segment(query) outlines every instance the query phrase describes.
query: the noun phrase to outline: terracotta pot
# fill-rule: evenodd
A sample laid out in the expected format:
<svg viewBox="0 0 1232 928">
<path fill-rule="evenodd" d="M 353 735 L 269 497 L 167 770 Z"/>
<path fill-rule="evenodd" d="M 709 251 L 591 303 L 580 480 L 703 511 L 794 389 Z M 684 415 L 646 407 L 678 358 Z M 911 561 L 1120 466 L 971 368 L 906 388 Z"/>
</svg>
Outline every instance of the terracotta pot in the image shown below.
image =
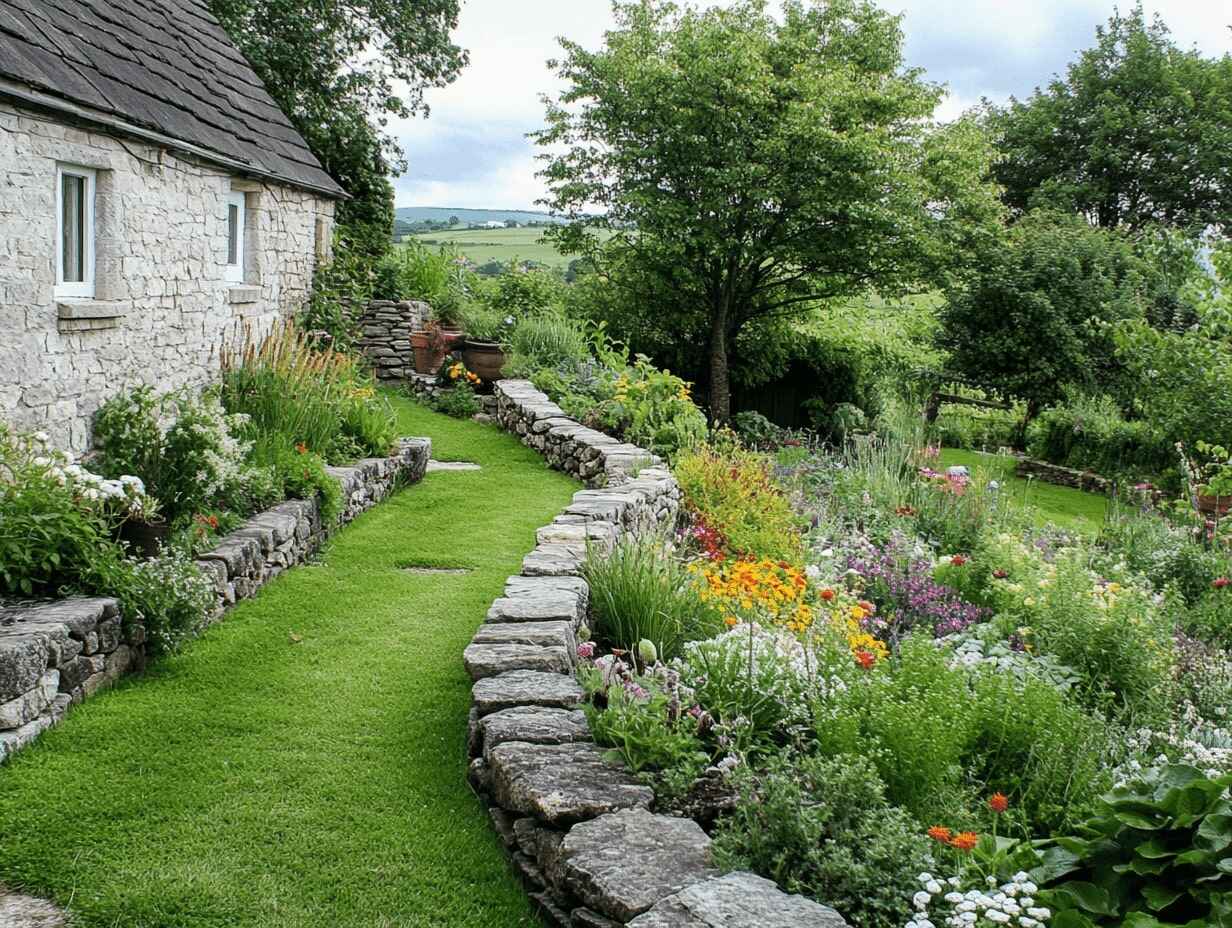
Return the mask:
<svg viewBox="0 0 1232 928">
<path fill-rule="evenodd" d="M 474 373 L 485 381 L 492 382 L 501 378 L 501 371 L 505 363 L 506 357 L 500 344 L 491 342 L 473 341 L 465 341 L 463 352 L 463 361 L 468 370 Z"/>
<path fill-rule="evenodd" d="M 1232 511 L 1232 496 L 1226 495 L 1218 496 L 1199 494 L 1196 499 L 1198 511 L 1208 515 L 1226 516 Z"/>
<path fill-rule="evenodd" d="M 438 372 L 448 352 L 447 345 L 441 344 L 439 340 L 434 340 L 431 334 L 426 331 L 416 331 L 411 334 L 410 339 L 414 357 L 414 366 L 417 373 L 433 375 Z"/>
<path fill-rule="evenodd" d="M 451 351 L 462 343 L 465 337 L 463 329 L 459 326 L 453 325 L 443 325 L 439 327 L 439 331 L 444 341 L 446 348 L 446 352 Z"/>
<path fill-rule="evenodd" d="M 134 520 L 127 520 L 121 524 L 117 534 L 121 541 L 127 543 L 134 553 L 145 558 L 152 558 L 157 556 L 165 545 L 170 535 L 170 524 L 164 521 L 151 523 Z"/>
</svg>

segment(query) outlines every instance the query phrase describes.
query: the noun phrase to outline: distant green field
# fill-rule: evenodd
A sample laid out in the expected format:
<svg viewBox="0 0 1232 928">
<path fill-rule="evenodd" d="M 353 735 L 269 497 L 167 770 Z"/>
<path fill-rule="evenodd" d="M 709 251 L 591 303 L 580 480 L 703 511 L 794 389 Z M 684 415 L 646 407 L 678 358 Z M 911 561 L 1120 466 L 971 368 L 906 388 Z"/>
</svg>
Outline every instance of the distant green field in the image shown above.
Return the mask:
<svg viewBox="0 0 1232 928">
<path fill-rule="evenodd" d="M 521 227 L 502 229 L 463 229 L 422 233 L 409 237 L 431 248 L 446 244 L 455 245 L 460 252 L 479 266 L 494 260 L 508 263 L 513 260 L 534 261 L 549 266 L 565 269 L 573 257 L 562 256 L 550 243 L 542 241 L 546 229 L 539 227 Z"/>
</svg>

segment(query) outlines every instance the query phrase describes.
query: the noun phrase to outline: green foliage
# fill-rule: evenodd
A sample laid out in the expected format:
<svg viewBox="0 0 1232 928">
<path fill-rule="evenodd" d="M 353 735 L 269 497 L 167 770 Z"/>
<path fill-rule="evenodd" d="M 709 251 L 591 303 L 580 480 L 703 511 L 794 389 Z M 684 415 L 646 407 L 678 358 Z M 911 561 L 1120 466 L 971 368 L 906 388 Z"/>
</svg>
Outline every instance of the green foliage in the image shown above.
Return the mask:
<svg viewBox="0 0 1232 928">
<path fill-rule="evenodd" d="M 512 261 L 503 274 L 479 284 L 476 298 L 483 304 L 505 315 L 511 315 L 516 318 L 559 308 L 565 299 L 566 286 L 558 273 L 552 270 L 528 267 Z"/>
<path fill-rule="evenodd" d="M 723 626 L 716 610 L 703 602 L 692 576 L 668 549 L 666 539 L 638 539 L 622 536 L 611 551 L 594 548 L 588 550 L 582 573 L 590 587 L 590 605 L 595 634 L 599 640 L 624 649 L 632 649 L 643 639 L 650 640 L 664 660 L 677 656 L 686 642 L 702 638 Z"/>
<path fill-rule="evenodd" d="M 1109 561 L 1119 562 L 1124 569 L 1147 580 L 1156 591 L 1172 590 L 1191 606 L 1207 594 L 1218 577 L 1232 574 L 1232 553 L 1205 545 L 1183 526 L 1174 524 L 1154 511 L 1143 511 L 1122 506 L 1111 509 L 1099 535 L 1099 543 Z M 1109 572 L 1116 568 L 1110 563 Z"/>
<path fill-rule="evenodd" d="M 460 312 L 460 321 L 469 340 L 496 343 L 502 343 L 510 331 L 515 318 L 495 308 L 479 302 L 473 302 L 463 306 Z"/>
<path fill-rule="evenodd" d="M 1004 246 L 991 251 L 965 285 L 947 290 L 939 343 L 951 353 L 947 369 L 1002 395 L 1025 400 L 1031 413 L 1062 398 L 1067 385 L 1091 390 L 1107 383 L 1115 369 L 1109 365 L 1114 353 L 1108 323 L 1143 318 L 1147 286 L 1145 265 L 1135 257 L 1128 242 L 1117 234 L 1089 227 L 1082 219 L 1035 213 L 1014 225 Z"/>
<path fill-rule="evenodd" d="M 149 386 L 141 386 L 131 391 L 119 394 L 105 402 L 96 415 L 93 427 L 95 450 L 94 462 L 99 474 L 114 479 L 126 474 L 135 475 L 143 480 L 147 492 L 156 497 L 161 497 L 161 476 L 164 463 L 164 436 L 159 420 L 164 411 L 164 403 Z"/>
<path fill-rule="evenodd" d="M 730 7 L 700 10 L 657 1 L 617 3 L 616 26 L 596 53 L 566 40 L 558 72 L 567 89 L 548 106 L 547 127 L 534 137 L 545 148 L 552 209 L 575 222 L 550 232 L 568 253 L 583 253 L 606 272 L 613 263 L 634 275 L 629 291 L 654 296 L 655 316 L 689 342 L 706 345 L 711 413 L 719 423 L 729 418 L 729 353 L 741 331 L 755 319 L 792 313 L 819 299 L 854 294 L 871 284 L 890 290 L 937 274 L 996 220 L 1000 210 L 991 186 L 982 181 L 989 153 L 979 129 L 967 122 L 935 131 L 928 122 L 943 91 L 903 64 L 900 22 L 870 3 L 853 0 L 814 5 L 787 3 L 781 20 L 760 0 L 744 0 Z M 596 203 L 605 207 L 599 216 L 585 215 Z M 611 247 L 602 244 L 601 231 L 612 232 Z"/>
<path fill-rule="evenodd" d="M 1205 59 L 1198 50 L 1178 48 L 1160 17 L 1148 24 L 1140 3 L 1126 15 L 1116 11 L 1105 26 L 1098 29 L 1096 43 L 1044 90 L 991 115 L 1001 154 L 992 174 L 1005 189 L 1006 204 L 1020 213 L 1044 205 L 1082 213 L 1088 220 L 1106 228 L 1125 226 L 1139 229 L 1156 221 L 1192 230 L 1224 222 L 1232 210 L 1232 188 L 1209 179 L 1228 175 L 1232 162 L 1232 58 Z"/>
<path fill-rule="evenodd" d="M 353 246 L 351 239 L 343 229 L 335 229 L 332 257 L 329 261 L 319 264 L 315 271 L 311 296 L 298 315 L 300 328 L 309 333 L 324 333 L 332 347 L 345 351 L 351 349 L 356 335 L 358 316 L 373 295 L 375 262 L 372 255 Z"/>
<path fill-rule="evenodd" d="M 229 413 L 247 417 L 241 434 L 251 441 L 278 435 L 288 449 L 300 445 L 331 463 L 345 463 L 359 456 L 386 456 L 395 439 L 392 413 L 386 400 L 377 394 L 367 373 L 362 370 L 353 356 L 331 349 L 318 349 L 295 325 L 280 325 L 258 342 L 246 330 L 244 343 L 223 350 L 220 397 Z"/>
<path fill-rule="evenodd" d="M 455 418 L 469 419 L 481 411 L 481 405 L 473 387 L 469 383 L 457 382 L 451 388 L 441 391 L 432 401 L 431 405 L 437 411 Z"/>
<path fill-rule="evenodd" d="M 751 411 L 738 412 L 733 418 L 733 428 L 743 443 L 751 448 L 764 451 L 778 449 L 788 432 L 772 422 L 759 412 Z"/>
<path fill-rule="evenodd" d="M 1087 928 L 1094 925 L 1114 925 L 1135 928 L 1218 926 L 1232 923 L 1232 803 L 1226 798 L 1232 775 L 1211 777 L 1192 767 L 1174 764 L 1156 768 L 1103 796 L 1096 813 L 1080 827 L 1077 836 L 1058 838 L 1042 855 L 1043 862 L 1037 873 L 1048 880 L 1046 895 L 1056 913 L 1052 924 L 1058 928 Z"/>
<path fill-rule="evenodd" d="M 209 8 L 250 63 L 268 91 L 330 175 L 352 196 L 338 204 L 338 224 L 348 227 L 357 250 L 378 256 L 388 250 L 393 224 L 393 191 L 386 175 L 402 166 L 396 142 L 383 130 L 389 119 L 405 119 L 424 109 L 423 90 L 448 84 L 467 61 L 466 53 L 451 41 L 449 32 L 457 26 L 459 0 L 418 0 L 393 4 L 371 0 L 348 2 L 324 0 L 308 16 L 298 0 L 210 0 Z"/>
<path fill-rule="evenodd" d="M 1027 431 L 1027 453 L 1033 457 L 1082 470 L 1091 470 L 1108 478 L 1125 477 L 1133 479 L 1160 478 L 1171 472 L 1172 485 L 1177 485 L 1175 449 L 1153 422 L 1126 419 L 1117 403 L 1111 397 L 1077 395 L 1064 404 L 1046 410 L 1031 423 Z"/>
<path fill-rule="evenodd" d="M 729 551 L 734 554 L 800 563 L 803 552 L 799 521 L 788 499 L 772 478 L 770 459 L 758 453 L 719 445 L 707 445 L 678 457 L 673 470 L 688 508 L 722 536 Z"/>
<path fill-rule="evenodd" d="M 564 316 L 551 313 L 539 313 L 523 317 L 516 323 L 508 341 L 508 357 L 504 372 L 513 377 L 527 377 L 542 369 L 556 369 L 562 366 L 582 363 L 590 358 L 590 340 L 584 325 Z"/>
<path fill-rule="evenodd" d="M 773 761 L 763 770 L 744 770 L 738 778 L 741 796 L 734 812 L 723 819 L 714 837 L 714 854 L 720 867 L 751 870 L 776 881 L 788 891 L 804 893 L 832 905 L 856 925 L 900 925 L 911 916 L 910 904 L 901 888 L 912 884 L 917 874 L 930 868 L 931 856 L 920 825 L 908 814 L 886 802 L 884 786 L 872 764 L 862 756 L 851 754 L 830 758 L 785 755 Z"/>
<path fill-rule="evenodd" d="M 302 446 L 298 448 L 287 444 L 283 435 L 276 433 L 258 438 L 253 447 L 252 460 L 259 469 L 271 475 L 272 485 L 271 495 L 273 499 L 294 498 L 318 501 L 323 524 L 331 524 L 342 511 L 344 500 L 339 482 L 326 471 L 326 462 L 320 455 L 309 451 Z"/>
<path fill-rule="evenodd" d="M 381 259 L 376 266 L 373 295 L 380 299 L 424 301 L 431 305 L 436 320 L 444 324 L 451 324 L 458 321 L 463 303 L 470 297 L 473 280 L 456 251 L 443 247 L 435 252 L 420 244 L 412 242 L 403 247 L 393 250 Z"/>
<path fill-rule="evenodd" d="M 600 417 L 629 441 L 652 452 L 672 458 L 701 444 L 708 434 L 704 415 L 691 399 L 690 385 L 670 372 L 657 369 L 645 357 L 638 357 L 634 363 L 616 378 L 613 396 L 599 411 Z"/>
</svg>

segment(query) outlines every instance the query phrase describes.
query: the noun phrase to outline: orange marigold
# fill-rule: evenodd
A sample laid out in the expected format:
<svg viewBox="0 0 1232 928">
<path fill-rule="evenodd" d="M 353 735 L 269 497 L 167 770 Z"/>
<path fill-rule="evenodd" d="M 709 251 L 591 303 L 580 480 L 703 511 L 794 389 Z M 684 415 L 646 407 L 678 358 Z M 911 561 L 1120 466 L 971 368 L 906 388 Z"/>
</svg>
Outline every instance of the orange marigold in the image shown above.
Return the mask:
<svg viewBox="0 0 1232 928">
<path fill-rule="evenodd" d="M 949 840 L 949 845 L 960 851 L 969 852 L 973 850 L 977 845 L 979 841 L 979 836 L 973 832 L 961 832 Z"/>
<path fill-rule="evenodd" d="M 855 652 L 855 659 L 860 666 L 866 670 L 871 670 L 875 665 L 877 661 L 877 656 L 866 650 L 860 649 Z"/>
<path fill-rule="evenodd" d="M 943 826 L 932 826 L 926 831 L 929 837 L 939 842 L 948 844 L 950 842 L 952 835 L 951 829 Z"/>
<path fill-rule="evenodd" d="M 995 813 L 999 814 L 1005 812 L 1009 806 L 1009 801 L 1007 796 L 1000 792 L 995 792 L 988 801 L 988 807 Z"/>
</svg>

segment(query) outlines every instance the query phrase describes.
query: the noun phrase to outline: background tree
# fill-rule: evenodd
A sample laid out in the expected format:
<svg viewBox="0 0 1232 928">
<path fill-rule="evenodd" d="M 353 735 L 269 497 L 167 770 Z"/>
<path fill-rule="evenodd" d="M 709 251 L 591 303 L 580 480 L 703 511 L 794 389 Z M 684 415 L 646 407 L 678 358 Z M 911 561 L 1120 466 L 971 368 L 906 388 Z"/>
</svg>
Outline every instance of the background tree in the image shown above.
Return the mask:
<svg viewBox="0 0 1232 928">
<path fill-rule="evenodd" d="M 947 370 L 983 385 L 1006 397 L 1026 401 L 1029 420 L 1046 405 L 1061 400 L 1068 389 L 1109 388 L 1116 369 L 1112 324 L 1145 317 L 1152 287 L 1149 268 L 1135 256 L 1131 243 L 1120 234 L 1100 230 L 1069 214 L 1030 214 L 1012 228 L 1006 246 L 986 255 L 980 268 L 964 286 L 951 288 L 941 314 L 940 346 L 951 353 Z"/>
<path fill-rule="evenodd" d="M 633 267 L 637 290 L 654 298 L 640 309 L 660 327 L 674 327 L 676 339 L 706 345 L 711 417 L 724 422 L 730 415 L 730 354 L 738 334 L 754 320 L 795 315 L 818 301 L 876 287 L 890 291 L 936 277 L 954 254 L 968 254 L 998 216 L 997 197 L 983 180 L 989 156 L 979 129 L 968 121 L 936 132 L 928 124 L 943 91 L 903 65 L 900 20 L 861 0 L 785 4 L 781 21 L 770 15 L 764 0 L 742 0 L 728 9 L 693 10 L 659 0 L 615 3 L 616 26 L 599 52 L 563 40 L 564 59 L 554 64 L 568 87 L 557 100 L 548 102 L 547 126 L 534 137 L 547 150 L 543 172 L 552 192 L 544 204 L 574 221 L 550 232 L 566 252 L 589 255 L 600 266 Z M 609 245 L 601 245 L 601 230 L 614 233 Z"/>
<path fill-rule="evenodd" d="M 389 120 L 428 112 L 422 98 L 426 88 L 450 83 L 466 62 L 466 53 L 449 38 L 457 23 L 461 0 L 316 0 L 309 12 L 300 0 L 210 0 L 210 7 L 324 167 L 353 198 L 339 205 L 338 222 L 347 226 L 351 244 L 376 254 L 387 250 L 393 223 L 393 191 L 388 177 L 406 168 L 399 147 L 384 130 Z"/>
<path fill-rule="evenodd" d="M 1044 90 L 1038 90 L 1025 102 L 1012 100 L 1007 109 L 991 111 L 1001 157 L 994 169 L 995 179 L 1004 186 L 1007 205 L 1019 214 L 1039 205 L 1078 211 L 1103 228 L 1123 226 L 1138 229 L 1155 222 L 1197 229 L 1213 224 L 1225 225 L 1232 214 L 1232 55 L 1209 60 L 1196 51 L 1177 48 L 1161 18 L 1148 23 L 1139 5 L 1128 16 L 1117 14 L 1097 30 L 1097 42 Z"/>
</svg>

